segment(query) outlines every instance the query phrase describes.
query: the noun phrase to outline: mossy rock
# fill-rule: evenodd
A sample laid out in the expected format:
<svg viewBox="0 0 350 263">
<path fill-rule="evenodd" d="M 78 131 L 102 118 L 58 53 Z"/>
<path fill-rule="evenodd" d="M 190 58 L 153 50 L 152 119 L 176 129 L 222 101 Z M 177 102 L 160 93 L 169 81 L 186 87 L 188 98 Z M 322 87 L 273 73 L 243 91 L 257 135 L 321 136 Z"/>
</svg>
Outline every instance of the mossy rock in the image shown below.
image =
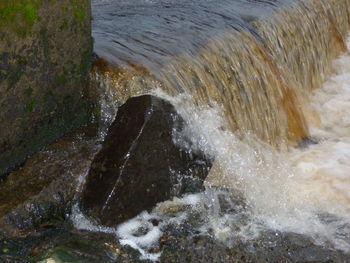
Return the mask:
<svg viewBox="0 0 350 263">
<path fill-rule="evenodd" d="M 73 240 L 72 242 L 68 242 L 65 244 L 57 246 L 45 252 L 36 262 L 44 263 L 48 262 L 53 263 L 68 263 L 87 262 L 104 262 L 106 263 L 111 262 L 115 262 L 116 257 L 107 247 L 92 241 L 84 240 Z"/>
<path fill-rule="evenodd" d="M 89 0 L 9 0 L 0 2 L 0 117 L 0 176 L 19 164 L 29 155 L 37 151 L 47 144 L 77 127 L 88 122 L 90 118 L 90 103 L 85 96 L 89 83 L 89 73 L 92 51 L 91 24 L 91 9 Z"/>
</svg>

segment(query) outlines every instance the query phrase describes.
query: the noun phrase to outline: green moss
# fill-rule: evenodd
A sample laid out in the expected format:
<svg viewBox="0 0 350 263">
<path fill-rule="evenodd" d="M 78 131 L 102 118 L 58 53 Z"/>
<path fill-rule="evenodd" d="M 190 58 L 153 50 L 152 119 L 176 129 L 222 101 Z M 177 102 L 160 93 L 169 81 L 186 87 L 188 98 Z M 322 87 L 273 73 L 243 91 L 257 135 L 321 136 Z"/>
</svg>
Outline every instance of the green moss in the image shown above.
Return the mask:
<svg viewBox="0 0 350 263">
<path fill-rule="evenodd" d="M 81 259 L 75 255 L 74 252 L 70 251 L 69 248 L 63 247 L 58 247 L 51 251 L 50 251 L 49 255 L 45 258 L 45 257 L 41 259 L 53 259 L 56 262 L 77 262 Z"/>
<path fill-rule="evenodd" d="M 85 1 L 73 0 L 72 3 L 73 7 L 73 11 L 74 15 L 78 22 L 84 22 L 87 15 L 86 12 L 86 3 Z"/>
<path fill-rule="evenodd" d="M 20 26 L 16 28 L 15 31 L 17 35 L 23 38 L 27 36 L 28 32 L 26 27 L 24 27 Z"/>
<path fill-rule="evenodd" d="M 70 236 L 64 237 L 64 240 L 56 237 L 55 235 L 56 244 L 42 253 L 43 254 L 36 257 L 35 262 L 45 262 L 49 259 L 53 260 L 58 263 L 65 262 L 98 262 L 98 261 L 106 263 L 115 262 L 114 256 L 112 256 L 112 251 L 106 245 L 101 242 L 97 242 L 92 240 L 85 239 L 84 237 L 70 234 Z"/>
<path fill-rule="evenodd" d="M 15 9 L 14 7 L 9 5 L 10 6 L 0 6 L 0 25 L 2 25 L 10 23 L 10 22 L 14 22 L 16 18 L 16 14 Z"/>
<path fill-rule="evenodd" d="M 68 29 L 69 28 L 68 25 L 68 20 L 66 19 L 64 19 L 62 25 L 60 26 L 60 30 L 63 31 Z"/>
<path fill-rule="evenodd" d="M 32 4 L 26 4 L 23 9 L 23 13 L 25 20 L 28 24 L 33 25 L 37 19 L 38 18 L 36 9 L 35 8 Z"/>
<path fill-rule="evenodd" d="M 37 11 L 40 2 L 37 0 L 7 0 L 0 2 L 0 27 L 8 26 L 10 25 L 15 32 L 20 36 L 26 36 L 29 30 L 35 23 L 38 18 Z"/>
<path fill-rule="evenodd" d="M 68 12 L 68 7 L 65 5 L 63 5 L 61 9 L 62 9 L 62 13 L 64 13 Z"/>
<path fill-rule="evenodd" d="M 57 86 L 64 86 L 68 81 L 68 80 L 65 74 L 59 74 L 61 75 L 57 75 L 54 80 L 54 85 Z"/>
<path fill-rule="evenodd" d="M 76 73 L 79 75 L 86 75 L 86 74 L 89 69 L 91 65 L 91 50 L 89 49 L 90 50 L 86 50 L 82 53 L 81 62 L 78 69 Z"/>
<path fill-rule="evenodd" d="M 85 17 L 85 13 L 84 10 L 76 8 L 74 10 L 74 14 L 77 20 L 81 22 L 84 21 Z"/>
<path fill-rule="evenodd" d="M 24 106 L 24 111 L 28 113 L 28 112 L 32 112 L 35 108 L 37 104 L 35 101 L 33 101 L 29 103 Z"/>
<path fill-rule="evenodd" d="M 87 123 L 91 114 L 89 107 L 81 101 L 81 94 L 87 84 L 89 67 L 91 60 L 91 50 L 89 45 L 90 29 L 89 19 L 90 15 L 89 1 L 81 0 L 71 0 L 67 1 L 51 0 L 46 1 L 34 0 L 0 0 L 0 42 L 2 38 L 4 49 L 0 53 L 0 60 L 3 65 L 0 70 L 0 86 L 4 86 L 6 95 L 0 98 L 0 107 L 3 113 L 0 118 L 5 128 L 9 127 L 13 131 L 12 150 L 7 150 L 0 146 L 0 174 L 8 168 L 20 163 L 27 156 L 68 131 L 83 124 Z M 68 36 L 77 40 L 75 46 L 70 46 L 71 41 L 64 41 Z M 44 7 L 58 12 L 46 15 Z M 17 119 L 12 123 L 9 109 L 13 110 L 13 117 Z M 18 99 L 17 105 L 10 105 L 10 101 Z M 21 41 L 18 36 L 28 38 Z M 77 29 L 77 35 L 74 35 L 73 31 Z M 17 92 L 16 97 L 13 92 L 15 88 Z M 61 33 L 60 30 L 68 30 Z"/>
</svg>

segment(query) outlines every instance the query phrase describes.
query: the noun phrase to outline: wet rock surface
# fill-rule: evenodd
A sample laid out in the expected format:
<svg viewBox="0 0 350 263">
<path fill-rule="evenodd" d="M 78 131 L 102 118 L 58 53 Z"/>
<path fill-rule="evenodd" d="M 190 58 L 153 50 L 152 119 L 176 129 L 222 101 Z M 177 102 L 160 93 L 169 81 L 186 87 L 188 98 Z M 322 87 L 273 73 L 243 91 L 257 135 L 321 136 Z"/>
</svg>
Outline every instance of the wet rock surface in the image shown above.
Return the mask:
<svg viewBox="0 0 350 263">
<path fill-rule="evenodd" d="M 108 233 L 78 230 L 73 227 L 70 220 L 71 206 L 79 189 L 79 176 L 87 172 L 99 147 L 96 138 L 96 127 L 85 127 L 52 145 L 37 155 L 28 160 L 22 168 L 8 176 L 0 185 L 0 262 L 49 262 L 78 262 L 135 263 L 139 262 L 148 263 L 153 261 L 142 259 L 140 252 L 127 245 L 123 246 L 117 236 Z M 151 223 L 155 226 L 160 225 L 172 219 L 186 215 L 186 219 L 179 224 L 175 223 L 168 223 L 165 228 L 161 228 L 162 234 L 157 243 L 146 252 L 153 253 L 162 252 L 158 262 L 165 263 L 195 263 L 221 262 L 225 263 L 240 262 L 292 262 L 345 263 L 350 262 L 350 254 L 333 249 L 331 245 L 322 246 L 316 245 L 309 237 L 293 233 L 284 233 L 265 230 L 257 237 L 248 241 L 235 237 L 235 232 L 241 226 L 249 223 L 249 218 L 241 217 L 237 222 L 237 228 L 232 228 L 232 240 L 228 242 L 219 240 L 209 228 L 207 232 L 200 231 L 201 227 L 209 222 L 210 209 L 198 210 L 174 201 L 163 202 L 164 206 L 158 205 L 156 209 L 163 216 Z M 242 209 L 247 209 L 241 196 L 237 193 L 227 196 L 223 188 L 218 197 L 218 216 L 223 217 L 227 214 L 240 214 Z M 147 230 L 135 233 L 141 238 L 147 234 Z"/>
<path fill-rule="evenodd" d="M 96 142 L 96 136 L 97 128 L 92 125 L 78 130 L 63 138 L 27 160 L 25 164 L 19 169 L 11 173 L 7 178 L 0 182 L 0 237 L 19 237 L 31 235 L 36 232 L 40 232 L 41 227 L 45 228 L 53 226 L 65 220 L 70 213 L 71 205 L 79 188 L 79 178 L 87 172 L 98 146 Z"/>
<path fill-rule="evenodd" d="M 12 169 L 23 163 L 26 158 L 62 136 L 89 122 L 91 113 L 85 94 L 89 84 L 88 77 L 91 60 L 92 47 L 91 28 L 91 8 L 89 0 L 75 1 L 70 0 L 52 1 L 27 1 L 8 0 L 0 2 L 0 134 L 0 175 L 7 173 Z"/>
<path fill-rule="evenodd" d="M 162 229 L 163 234 L 159 239 L 159 243 L 155 244 L 148 252 L 153 253 L 161 252 L 160 258 L 153 262 L 162 263 L 230 263 L 235 262 L 288 263 L 305 262 L 314 263 L 345 263 L 350 261 L 350 255 L 338 250 L 317 245 L 308 237 L 293 233 L 284 233 L 266 230 L 257 237 L 249 240 L 242 240 L 242 238 L 236 237 L 228 243 L 218 239 L 210 229 L 205 234 L 198 229 L 209 219 L 206 212 L 187 207 L 173 214 L 165 216 L 163 220 L 175 217 L 186 211 L 187 217 L 181 224 L 171 223 L 164 229 Z M 112 263 L 149 263 L 153 261 L 141 258 L 140 252 L 127 245 L 121 245 L 118 237 L 112 234 L 74 229 L 69 220 L 49 226 L 43 227 L 38 231 L 27 237 L 8 238 L 0 237 L 0 262 L 45 262 L 49 263 L 74 262 L 86 262 L 97 263 L 101 262 Z M 147 233 L 137 233 L 141 236 Z"/>
<path fill-rule="evenodd" d="M 82 196 L 81 205 L 83 211 L 99 223 L 109 226 L 114 226 L 129 218 L 133 217 L 142 211 L 153 208 L 157 203 L 187 192 L 198 191 L 202 186 L 204 180 L 211 166 L 210 160 L 201 153 L 196 153 L 184 148 L 174 141 L 174 134 L 180 133 L 184 126 L 184 122 L 169 102 L 150 95 L 131 98 L 119 108 L 116 119 L 111 126 L 100 151 L 96 156 L 91 167 Z"/>
<path fill-rule="evenodd" d="M 189 263 L 200 262 L 257 262 L 262 263 L 273 262 L 277 263 L 288 262 L 314 262 L 312 263 L 331 262 L 350 262 L 350 256 L 343 252 L 320 246 L 314 245 L 311 240 L 304 236 L 291 233 L 267 232 L 263 234 L 258 238 L 247 242 L 237 239 L 233 247 L 228 247 L 224 244 L 218 241 L 209 235 L 193 235 L 187 228 L 179 229 L 170 229 L 166 237 L 161 244 L 162 250 L 163 251 L 160 262 L 175 263 L 185 262 Z"/>
<path fill-rule="evenodd" d="M 66 224 L 57 224 L 56 226 L 44 229 L 39 234 L 21 238 L 11 239 L 0 239 L 0 262 L 57 262 L 114 262 L 116 257 L 113 251 L 113 247 L 110 246 L 108 242 L 111 242 L 111 237 L 106 235 L 102 236 L 96 233 L 92 234 L 87 232 L 80 232 L 68 231 L 69 226 Z"/>
<path fill-rule="evenodd" d="M 228 194 L 223 191 L 218 196 L 217 212 L 221 219 L 226 218 L 225 230 L 226 234 L 219 234 L 221 231 L 216 232 L 210 226 L 218 227 L 218 223 L 210 210 L 196 209 L 187 210 L 187 217 L 180 225 L 176 224 L 169 224 L 163 231 L 163 235 L 159 241 L 159 249 L 162 253 L 159 262 L 165 263 L 178 263 L 182 262 L 191 263 L 199 262 L 224 263 L 239 262 L 246 263 L 251 262 L 268 263 L 301 263 L 312 262 L 343 263 L 350 262 L 350 253 L 339 250 L 333 248 L 331 244 L 320 245 L 316 245 L 314 240 L 305 235 L 288 232 L 282 232 L 265 229 L 261 229 L 258 235 L 251 236 L 239 235 L 238 232 L 251 224 L 249 215 L 239 217 L 242 211 L 250 209 L 244 206 L 244 202 L 239 196 Z M 233 221 L 224 215 L 235 215 Z M 206 231 L 202 231 L 204 225 L 206 225 Z M 226 232 L 229 227 L 230 232 Z M 231 203 L 228 207 L 227 203 Z"/>
</svg>

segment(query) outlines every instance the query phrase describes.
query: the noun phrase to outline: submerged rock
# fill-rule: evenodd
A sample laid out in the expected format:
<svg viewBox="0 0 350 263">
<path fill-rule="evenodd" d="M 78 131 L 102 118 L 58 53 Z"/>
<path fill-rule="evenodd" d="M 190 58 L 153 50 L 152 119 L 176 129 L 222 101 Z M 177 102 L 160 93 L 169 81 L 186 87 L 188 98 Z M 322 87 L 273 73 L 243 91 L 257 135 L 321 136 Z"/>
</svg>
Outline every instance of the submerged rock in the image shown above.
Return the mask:
<svg viewBox="0 0 350 263">
<path fill-rule="evenodd" d="M 86 180 L 86 184 L 82 194 L 81 206 L 83 211 L 98 222 L 108 226 L 113 226 L 127 219 L 135 216 L 143 210 L 151 209 L 157 203 L 182 194 L 188 192 L 198 191 L 202 186 L 204 180 L 211 166 L 211 161 L 201 153 L 192 151 L 188 146 L 186 150 L 179 142 L 175 143 L 173 135 L 180 133 L 184 126 L 184 121 L 169 102 L 150 95 L 130 98 L 119 110 L 116 119 L 112 125 L 104 142 L 101 151 L 96 155 Z"/>
</svg>

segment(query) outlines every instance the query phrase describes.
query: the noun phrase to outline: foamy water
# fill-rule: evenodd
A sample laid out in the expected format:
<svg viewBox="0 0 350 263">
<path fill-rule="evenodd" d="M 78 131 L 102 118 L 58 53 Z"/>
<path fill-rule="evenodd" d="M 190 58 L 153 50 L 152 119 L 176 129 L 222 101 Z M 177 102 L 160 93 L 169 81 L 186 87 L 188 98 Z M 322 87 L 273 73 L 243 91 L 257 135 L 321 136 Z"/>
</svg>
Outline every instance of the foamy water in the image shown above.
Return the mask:
<svg viewBox="0 0 350 263">
<path fill-rule="evenodd" d="M 97 231 L 113 232 L 122 244 L 128 245 L 140 251 L 143 258 L 156 260 L 161 253 L 147 253 L 150 249 L 155 247 L 167 224 L 181 224 L 186 218 L 190 209 L 200 210 L 207 218 L 198 230 L 206 234 L 210 228 L 215 237 L 230 245 L 237 238 L 248 240 L 258 236 L 261 230 L 266 229 L 304 234 L 312 238 L 316 244 L 329 244 L 335 248 L 350 251 L 350 54 L 345 54 L 334 61 L 334 73 L 324 84 L 322 88 L 314 91 L 310 96 L 312 112 L 307 118 L 312 138 L 318 143 L 302 148 L 283 148 L 278 151 L 269 145 L 248 134 L 242 139 L 226 129 L 226 125 L 221 113 L 220 107 L 194 107 L 190 98 L 183 96 L 172 98 L 159 91 L 154 93 L 171 101 L 190 125 L 180 136 L 188 136 L 193 142 L 194 148 L 199 148 L 205 151 L 208 155 L 215 156 L 215 162 L 206 182 L 207 190 L 203 193 L 159 204 L 150 214 L 145 212 L 114 229 L 94 225 L 81 215 L 77 209 L 73 214 L 73 221 L 76 227 Z M 231 204 L 236 207 L 235 212 L 220 213 L 219 195 L 228 195 L 233 194 L 238 201 Z M 160 224 L 155 226 L 149 222 L 154 219 L 161 220 Z M 147 229 L 143 235 L 134 235 L 141 228 Z M 174 213 L 170 218 L 169 209 Z M 347 46 L 350 50 L 350 38 Z"/>
<path fill-rule="evenodd" d="M 184 98 L 169 98 L 176 107 L 187 120 L 190 125 L 185 133 L 193 140 L 195 145 L 216 158 L 214 166 L 207 180 L 207 189 L 211 186 L 230 188 L 232 192 L 241 192 L 247 206 L 245 213 L 251 213 L 249 226 L 240 234 L 242 238 L 249 239 L 258 235 L 261 229 L 267 229 L 305 234 L 313 238 L 316 244 L 332 243 L 335 248 L 350 251 L 350 180 L 350 54 L 345 54 L 334 61 L 333 74 L 324 84 L 322 88 L 314 91 L 310 96 L 311 111 L 306 112 L 312 139 L 318 142 L 302 149 L 296 148 L 277 150 L 258 140 L 252 135 L 247 134 L 244 139 L 240 139 L 234 134 L 224 129 L 225 123 L 218 108 L 210 108 L 196 109 Z M 234 221 L 235 215 L 226 215 L 225 220 L 215 219 L 217 211 L 207 215 L 214 218 L 212 227 L 223 237 L 229 241 L 232 234 L 232 229 L 228 218 L 232 218 L 231 226 L 236 225 Z M 348 39 L 348 49 L 350 44 Z"/>
</svg>

